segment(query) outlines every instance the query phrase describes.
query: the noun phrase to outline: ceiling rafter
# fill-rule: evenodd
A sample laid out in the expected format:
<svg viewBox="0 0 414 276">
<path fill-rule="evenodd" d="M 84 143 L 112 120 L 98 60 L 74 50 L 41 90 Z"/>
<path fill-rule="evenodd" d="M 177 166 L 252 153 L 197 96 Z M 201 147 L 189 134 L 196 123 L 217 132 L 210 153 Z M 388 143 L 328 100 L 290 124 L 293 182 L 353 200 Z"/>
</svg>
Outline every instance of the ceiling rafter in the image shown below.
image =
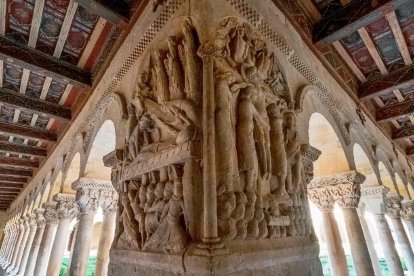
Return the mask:
<svg viewBox="0 0 414 276">
<path fill-rule="evenodd" d="M 414 84 L 414 65 L 410 65 L 397 70 L 387 75 L 369 81 L 360 86 L 359 91 L 359 99 L 370 99 L 374 97 L 390 93 L 397 89 L 401 89 L 408 88 Z"/>
<path fill-rule="evenodd" d="M 10 157 L 6 158 L 4 157 L 0 157 L 0 165 L 6 165 L 15 167 L 24 168 L 34 169 L 39 167 L 39 161 L 35 160 L 27 160 L 20 158 L 14 158 Z"/>
<path fill-rule="evenodd" d="M 373 41 L 365 27 L 358 29 L 358 32 L 369 52 L 375 63 L 379 69 L 382 75 L 388 74 L 388 71 L 376 47 Z"/>
<path fill-rule="evenodd" d="M 129 22 L 129 10 L 128 6 L 124 1 L 110 0 L 74 0 L 80 5 L 89 10 L 96 15 L 97 15 L 117 26 L 124 29 L 126 28 Z"/>
<path fill-rule="evenodd" d="M 410 101 L 406 101 L 388 106 L 385 107 L 377 110 L 376 113 L 376 120 L 379 122 L 383 122 L 401 118 L 406 116 L 413 115 L 414 113 L 414 100 L 408 100 Z"/>
<path fill-rule="evenodd" d="M 353 60 L 339 41 L 337 41 L 333 43 L 333 45 L 336 50 L 348 66 L 354 73 L 357 77 L 362 83 L 366 82 L 367 80 L 364 74 L 356 64 Z"/>
<path fill-rule="evenodd" d="M 406 65 L 411 65 L 412 63 L 412 59 L 406 42 L 396 15 L 395 11 L 392 11 L 386 15 L 386 18 L 391 28 L 391 30 L 395 38 L 398 47 L 402 57 L 405 64 Z"/>
<path fill-rule="evenodd" d="M 32 177 L 33 175 L 32 171 L 25 170 L 13 168 L 7 167 L 0 167 L 0 174 L 3 175 L 14 175 L 19 176 Z"/>
<path fill-rule="evenodd" d="M 24 187 L 24 184 L 22 183 L 16 183 L 3 181 L 1 182 L 0 183 L 0 189 L 20 189 Z"/>
<path fill-rule="evenodd" d="M 411 125 L 409 126 L 394 130 L 392 134 L 392 139 L 395 140 L 399 140 L 409 138 L 414 138 L 414 125 Z"/>
<path fill-rule="evenodd" d="M 0 35 L 0 60 L 6 61 L 10 63 L 15 64 L 21 67 L 29 70 L 38 71 L 51 78 L 63 79 L 65 81 L 83 88 L 91 87 L 91 78 L 90 73 L 70 64 L 31 48 L 12 39 Z"/>
<path fill-rule="evenodd" d="M 27 179 L 28 178 L 22 177 L 8 177 L 0 176 L 0 184 L 8 183 L 12 183 L 18 185 L 26 183 Z"/>
<path fill-rule="evenodd" d="M 16 154 L 22 154 L 31 156 L 46 157 L 47 155 L 47 150 L 43 148 L 33 147 L 22 145 L 15 144 L 4 142 L 0 142 L 0 151 L 5 152 Z"/>
<path fill-rule="evenodd" d="M 15 93 L 9 90 L 4 88 L 0 88 L 0 102 L 11 106 L 20 110 L 28 110 L 31 112 L 38 113 L 52 118 L 59 119 L 65 121 L 71 120 L 71 110 L 62 106 L 45 101 L 43 101 Z"/>
<path fill-rule="evenodd" d="M 50 142 L 57 142 L 57 134 L 53 132 L 39 128 L 29 127 L 25 125 L 19 124 L 14 124 L 3 122 L 0 121 L 0 132 L 6 134 L 25 139 L 29 139 L 40 140 Z"/>
<path fill-rule="evenodd" d="M 324 19 L 314 27 L 313 37 L 314 43 L 326 43 L 330 44 L 357 31 L 362 28 L 376 21 L 388 13 L 397 9 L 401 6 L 412 1 L 414 4 L 414 0 L 379 0 L 375 1 L 359 0 L 354 0 L 334 14 Z"/>
<path fill-rule="evenodd" d="M 59 58 L 61 55 L 63 51 L 72 23 L 74 17 L 77 9 L 78 5 L 74 0 L 70 0 L 69 5 L 66 12 L 65 17 L 62 24 L 62 28 L 61 28 L 57 43 L 55 47 L 53 55 L 55 58 Z"/>
</svg>

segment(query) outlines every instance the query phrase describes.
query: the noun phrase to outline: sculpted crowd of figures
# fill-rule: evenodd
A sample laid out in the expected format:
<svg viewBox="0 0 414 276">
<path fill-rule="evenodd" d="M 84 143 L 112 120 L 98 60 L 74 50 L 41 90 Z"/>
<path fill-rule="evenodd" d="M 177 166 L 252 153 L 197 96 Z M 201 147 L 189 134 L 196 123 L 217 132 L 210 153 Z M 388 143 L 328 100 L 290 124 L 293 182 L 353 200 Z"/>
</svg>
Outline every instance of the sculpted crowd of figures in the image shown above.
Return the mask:
<svg viewBox="0 0 414 276">
<path fill-rule="evenodd" d="M 214 41 L 214 61 L 215 149 L 217 176 L 217 211 L 219 236 L 223 240 L 236 240 L 274 238 L 309 234 L 307 223 L 307 206 L 301 148 L 296 128 L 296 115 L 293 109 L 294 105 L 283 76 L 272 54 L 264 41 L 246 24 L 241 23 L 235 18 L 226 18 L 219 24 Z M 127 140 L 122 163 L 123 168 L 139 163 L 144 163 L 164 152 L 171 152 L 184 143 L 200 141 L 202 112 L 202 63 L 196 52 L 200 45 L 196 32 L 189 21 L 185 21 L 179 34 L 169 37 L 161 48 L 152 50 L 148 69 L 140 72 L 132 100 L 130 101 Z M 139 174 L 134 179 L 122 180 L 122 173 L 118 176 L 120 197 L 119 221 L 114 244 L 116 248 L 149 251 L 180 252 L 193 238 L 188 229 L 188 208 L 183 191 L 184 159 L 162 166 L 154 166 L 153 170 Z"/>
</svg>

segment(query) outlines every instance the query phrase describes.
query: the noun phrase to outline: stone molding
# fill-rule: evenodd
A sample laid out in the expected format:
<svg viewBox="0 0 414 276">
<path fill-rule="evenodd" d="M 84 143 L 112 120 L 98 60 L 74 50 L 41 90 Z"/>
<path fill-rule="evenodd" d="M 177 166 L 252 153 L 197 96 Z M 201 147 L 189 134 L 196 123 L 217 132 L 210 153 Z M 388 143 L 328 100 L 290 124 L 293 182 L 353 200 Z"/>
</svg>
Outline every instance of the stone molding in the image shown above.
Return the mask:
<svg viewBox="0 0 414 276">
<path fill-rule="evenodd" d="M 389 190 L 387 187 L 380 185 L 376 185 L 378 186 L 361 186 L 361 196 L 380 196 L 385 197 Z"/>
<path fill-rule="evenodd" d="M 78 208 L 75 199 L 75 195 L 73 194 L 57 193 L 53 198 L 57 203 L 56 207 L 56 211 L 58 215 L 59 219 L 72 219 L 76 217 L 78 210 Z"/>
<path fill-rule="evenodd" d="M 388 193 L 386 197 L 385 196 L 386 202 L 386 213 L 389 217 L 394 218 L 400 218 L 401 204 L 402 197 L 396 193 Z"/>
<path fill-rule="evenodd" d="M 401 207 L 400 216 L 405 220 L 409 220 L 414 219 L 414 200 L 402 200 L 401 203 Z"/>
<path fill-rule="evenodd" d="M 308 195 L 312 202 L 322 210 L 332 210 L 335 202 L 342 208 L 357 208 L 358 206 L 361 194 L 361 184 L 365 181 L 365 176 L 355 171 L 347 172 L 328 176 L 318 177 L 312 180 L 308 187 Z"/>
<path fill-rule="evenodd" d="M 113 187 L 111 181 L 99 180 L 87 178 L 80 178 L 72 184 L 72 188 L 77 191 L 76 196 L 76 201 L 79 207 L 80 211 L 84 213 L 91 212 L 96 212 L 99 207 L 103 207 L 102 208 L 104 212 L 108 212 L 115 211 L 118 198 L 118 194 Z"/>
</svg>

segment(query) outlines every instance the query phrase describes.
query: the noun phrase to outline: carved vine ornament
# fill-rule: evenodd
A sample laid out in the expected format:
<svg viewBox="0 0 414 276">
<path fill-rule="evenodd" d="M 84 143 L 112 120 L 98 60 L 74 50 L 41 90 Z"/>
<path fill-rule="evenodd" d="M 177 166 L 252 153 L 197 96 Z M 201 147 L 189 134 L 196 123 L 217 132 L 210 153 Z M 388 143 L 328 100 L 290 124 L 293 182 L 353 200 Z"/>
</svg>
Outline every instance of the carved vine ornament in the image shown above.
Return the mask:
<svg viewBox="0 0 414 276">
<path fill-rule="evenodd" d="M 207 54 L 213 61 L 215 120 L 215 156 L 216 164 L 218 232 L 221 240 L 274 239 L 289 236 L 311 235 L 306 187 L 312 176 L 312 162 L 316 160 L 320 152 L 299 142 L 293 101 L 277 62 L 264 41 L 249 25 L 234 18 L 226 18 L 219 23 L 214 40 L 201 47 L 196 31 L 188 20 L 184 22 L 180 32 L 167 38 L 163 47 L 152 49 L 149 62 L 138 75 L 134 92 L 128 108 L 129 116 L 125 147 L 122 152 L 121 160 L 108 162 L 113 165 L 113 182 L 120 195 L 117 230 L 115 235 L 114 248 L 131 250 L 179 253 L 192 241 L 197 241 L 195 221 L 200 221 L 201 212 L 198 212 L 194 200 L 200 198 L 200 192 L 196 193 L 196 187 L 201 187 L 201 173 L 200 160 L 202 108 L 203 59 Z"/>
</svg>

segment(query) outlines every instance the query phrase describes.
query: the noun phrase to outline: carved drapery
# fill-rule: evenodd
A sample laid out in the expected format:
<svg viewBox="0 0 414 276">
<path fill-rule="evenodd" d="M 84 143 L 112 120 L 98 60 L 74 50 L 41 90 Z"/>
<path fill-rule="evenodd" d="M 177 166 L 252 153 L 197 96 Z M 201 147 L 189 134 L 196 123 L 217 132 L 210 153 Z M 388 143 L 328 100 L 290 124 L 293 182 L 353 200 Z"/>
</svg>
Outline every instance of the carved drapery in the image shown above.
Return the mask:
<svg viewBox="0 0 414 276">
<path fill-rule="evenodd" d="M 361 195 L 361 185 L 365 180 L 365 176 L 354 171 L 328 176 L 318 177 L 312 180 L 308 187 L 308 194 L 310 199 L 322 210 L 331 210 L 336 202 L 341 208 L 357 208 L 358 206 Z"/>
</svg>

